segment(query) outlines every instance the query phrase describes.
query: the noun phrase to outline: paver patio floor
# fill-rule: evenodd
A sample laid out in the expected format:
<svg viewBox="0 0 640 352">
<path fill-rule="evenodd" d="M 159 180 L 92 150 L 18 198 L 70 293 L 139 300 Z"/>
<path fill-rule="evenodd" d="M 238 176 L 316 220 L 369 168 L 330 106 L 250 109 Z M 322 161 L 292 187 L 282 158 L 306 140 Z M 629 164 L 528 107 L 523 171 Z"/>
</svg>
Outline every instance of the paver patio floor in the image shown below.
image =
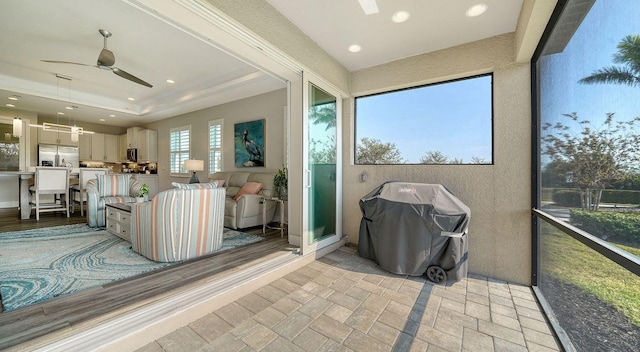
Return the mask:
<svg viewBox="0 0 640 352">
<path fill-rule="evenodd" d="M 225 306 L 190 324 L 162 337 L 138 350 L 142 352 L 179 351 L 365 351 L 560 351 L 548 324 L 529 287 L 471 274 L 464 280 L 446 285 L 436 285 L 422 277 L 395 275 L 381 269 L 372 261 L 358 257 L 355 248 L 344 247 L 291 273 Z"/>
</svg>

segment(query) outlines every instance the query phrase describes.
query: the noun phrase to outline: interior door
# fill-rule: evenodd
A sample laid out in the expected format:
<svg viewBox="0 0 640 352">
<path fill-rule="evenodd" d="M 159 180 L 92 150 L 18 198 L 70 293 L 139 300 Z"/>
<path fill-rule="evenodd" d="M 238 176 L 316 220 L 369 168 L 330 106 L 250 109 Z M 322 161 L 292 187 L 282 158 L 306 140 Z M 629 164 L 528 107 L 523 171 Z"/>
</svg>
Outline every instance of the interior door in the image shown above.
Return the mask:
<svg viewBox="0 0 640 352">
<path fill-rule="evenodd" d="M 305 109 L 304 114 L 304 142 L 303 163 L 305 176 L 303 181 L 304 185 L 303 212 L 303 254 L 307 254 L 340 240 L 342 234 L 341 211 L 341 142 L 341 115 L 342 103 L 338 93 L 333 91 L 321 82 L 304 74 L 304 81 L 303 102 Z"/>
</svg>

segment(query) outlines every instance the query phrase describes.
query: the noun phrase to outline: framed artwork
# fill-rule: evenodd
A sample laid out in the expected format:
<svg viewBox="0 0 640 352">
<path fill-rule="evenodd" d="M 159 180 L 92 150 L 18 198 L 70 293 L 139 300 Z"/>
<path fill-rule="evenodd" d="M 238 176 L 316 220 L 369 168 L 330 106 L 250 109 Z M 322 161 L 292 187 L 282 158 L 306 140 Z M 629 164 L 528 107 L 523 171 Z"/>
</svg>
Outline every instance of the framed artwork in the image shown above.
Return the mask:
<svg viewBox="0 0 640 352">
<path fill-rule="evenodd" d="M 235 167 L 264 167 L 265 153 L 265 140 L 264 136 L 265 132 L 265 119 L 234 124 L 234 138 L 235 160 Z"/>
</svg>

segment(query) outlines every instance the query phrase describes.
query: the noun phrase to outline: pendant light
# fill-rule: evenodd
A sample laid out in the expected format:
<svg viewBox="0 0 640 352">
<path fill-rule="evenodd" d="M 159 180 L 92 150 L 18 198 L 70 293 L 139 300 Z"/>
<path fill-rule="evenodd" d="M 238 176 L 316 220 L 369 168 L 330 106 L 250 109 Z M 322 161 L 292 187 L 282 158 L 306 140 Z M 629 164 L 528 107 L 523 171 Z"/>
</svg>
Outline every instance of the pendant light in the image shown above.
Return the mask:
<svg viewBox="0 0 640 352">
<path fill-rule="evenodd" d="M 18 137 L 22 137 L 23 131 L 23 127 L 22 120 L 18 117 L 18 113 L 16 111 L 16 116 L 13 121 L 13 136 Z"/>
</svg>

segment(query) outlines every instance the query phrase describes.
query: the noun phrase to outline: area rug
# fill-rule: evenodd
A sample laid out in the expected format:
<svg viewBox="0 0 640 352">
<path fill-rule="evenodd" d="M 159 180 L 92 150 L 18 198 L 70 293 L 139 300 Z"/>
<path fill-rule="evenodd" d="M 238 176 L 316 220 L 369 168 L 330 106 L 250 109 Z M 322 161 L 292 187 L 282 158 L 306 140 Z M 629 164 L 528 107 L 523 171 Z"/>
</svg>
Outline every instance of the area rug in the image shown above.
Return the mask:
<svg viewBox="0 0 640 352">
<path fill-rule="evenodd" d="M 84 224 L 77 224 L 14 232 L 0 233 L 0 292 L 4 311 L 9 311 L 53 298 L 140 274 L 176 263 L 160 263 L 152 261 L 132 251 L 130 243 L 102 229 L 93 229 Z M 263 237 L 232 230 L 225 228 L 222 251 L 261 241 Z"/>
</svg>

